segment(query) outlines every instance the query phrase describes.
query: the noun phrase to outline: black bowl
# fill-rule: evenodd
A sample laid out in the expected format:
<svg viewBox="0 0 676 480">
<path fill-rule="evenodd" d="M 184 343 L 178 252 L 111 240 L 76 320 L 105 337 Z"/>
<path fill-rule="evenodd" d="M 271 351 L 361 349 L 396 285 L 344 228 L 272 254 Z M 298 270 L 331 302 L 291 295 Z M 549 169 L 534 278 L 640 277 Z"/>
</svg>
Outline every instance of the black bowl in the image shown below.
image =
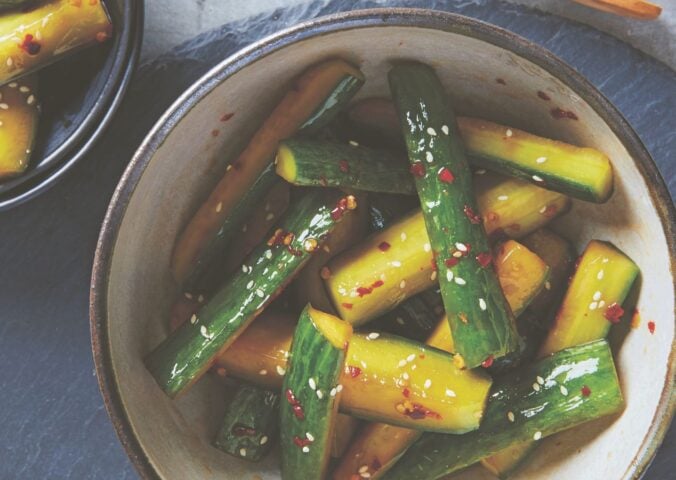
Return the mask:
<svg viewBox="0 0 676 480">
<path fill-rule="evenodd" d="M 11 208 L 32 198 L 49 188 L 69 169 L 88 152 L 105 130 L 122 100 L 139 56 L 142 38 L 144 5 L 142 0 L 107 0 L 106 5 L 113 20 L 114 36 L 111 42 L 105 45 L 92 47 L 40 71 L 40 98 L 42 102 L 42 113 L 29 168 L 20 176 L 0 183 L 0 211 Z"/>
</svg>

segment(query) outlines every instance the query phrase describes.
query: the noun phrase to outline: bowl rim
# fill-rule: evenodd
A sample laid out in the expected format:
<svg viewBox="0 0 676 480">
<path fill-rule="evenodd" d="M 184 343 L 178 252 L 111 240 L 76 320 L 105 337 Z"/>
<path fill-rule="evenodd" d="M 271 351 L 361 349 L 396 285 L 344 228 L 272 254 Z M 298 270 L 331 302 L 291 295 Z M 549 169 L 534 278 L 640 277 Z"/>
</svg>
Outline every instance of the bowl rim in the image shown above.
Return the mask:
<svg viewBox="0 0 676 480">
<path fill-rule="evenodd" d="M 97 94 L 92 106 L 81 124 L 55 150 L 39 160 L 41 166 L 5 183 L 0 183 L 0 212 L 13 208 L 37 196 L 52 187 L 68 171 L 89 152 L 109 126 L 123 99 L 140 56 L 143 35 L 144 15 L 144 1 L 124 0 L 119 30 L 120 32 L 117 48 L 110 53 L 113 57 L 113 62 L 110 68 L 110 76 Z"/>
<path fill-rule="evenodd" d="M 90 296 L 90 324 L 92 348 L 98 381 L 105 405 L 119 439 L 140 476 L 145 479 L 161 479 L 136 435 L 123 404 L 112 364 L 107 321 L 107 293 L 114 246 L 130 200 L 149 162 L 171 132 L 187 113 L 218 85 L 242 69 L 293 43 L 331 33 L 359 28 L 400 26 L 439 30 L 468 36 L 503 48 L 534 63 L 552 74 L 571 88 L 594 109 L 620 140 L 629 153 L 645 181 L 665 233 L 670 259 L 670 271 L 673 279 L 676 268 L 676 210 L 661 174 L 641 140 L 618 110 L 590 81 L 548 50 L 512 32 L 485 22 L 458 14 L 418 8 L 375 8 L 338 13 L 309 20 L 266 37 L 238 51 L 222 61 L 199 79 L 180 96 L 157 121 L 133 156 L 113 194 L 99 236 L 93 267 Z M 670 425 L 676 403 L 676 397 L 673 393 L 676 362 L 675 342 L 673 338 L 664 386 L 652 422 L 635 457 L 629 462 L 623 478 L 640 479 L 647 470 Z"/>
</svg>

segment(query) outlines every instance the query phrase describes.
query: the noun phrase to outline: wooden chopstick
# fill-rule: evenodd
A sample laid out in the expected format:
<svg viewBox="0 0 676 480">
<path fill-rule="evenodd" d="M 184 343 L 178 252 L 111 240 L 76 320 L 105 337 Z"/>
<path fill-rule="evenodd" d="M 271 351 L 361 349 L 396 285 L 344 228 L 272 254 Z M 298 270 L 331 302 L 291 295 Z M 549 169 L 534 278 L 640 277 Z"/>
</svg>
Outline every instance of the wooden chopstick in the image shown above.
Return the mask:
<svg viewBox="0 0 676 480">
<path fill-rule="evenodd" d="M 662 9 L 660 6 L 644 0 L 572 0 L 577 3 L 603 11 L 613 13 L 621 16 L 644 20 L 655 20 L 661 13 Z"/>
</svg>

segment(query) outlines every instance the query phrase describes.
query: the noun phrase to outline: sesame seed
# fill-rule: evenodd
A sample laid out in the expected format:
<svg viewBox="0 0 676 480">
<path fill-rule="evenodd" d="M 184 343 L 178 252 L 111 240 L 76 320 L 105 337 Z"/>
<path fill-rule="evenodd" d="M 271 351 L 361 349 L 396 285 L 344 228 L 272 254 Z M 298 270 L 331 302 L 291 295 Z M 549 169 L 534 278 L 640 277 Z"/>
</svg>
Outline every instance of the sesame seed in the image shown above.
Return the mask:
<svg viewBox="0 0 676 480">
<path fill-rule="evenodd" d="M 430 243 L 425 243 L 423 247 L 423 248 L 425 252 L 429 252 L 431 251 L 431 247 Z"/>
<path fill-rule="evenodd" d="M 418 366 L 414 364 L 413 366 L 412 364 L 411 370 L 415 370 L 417 367 Z"/>
<path fill-rule="evenodd" d="M 598 305 L 598 302 L 594 301 L 595 302 L 591 302 L 589 306 L 589 310 L 593 310 L 597 309 Z"/>
<path fill-rule="evenodd" d="M 0 109 L 7 110 L 9 109 L 9 105 L 6 103 L 0 103 Z"/>
<path fill-rule="evenodd" d="M 602 263 L 608 263 L 609 259 L 607 258 L 603 258 L 602 261 Z"/>
<path fill-rule="evenodd" d="M 243 273 L 247 273 L 248 270 L 246 265 L 242 265 L 242 271 Z"/>
<path fill-rule="evenodd" d="M 270 259 L 272 258 L 272 251 L 268 249 L 267 251 L 266 249 L 265 255 L 264 253 L 265 258 Z"/>
<path fill-rule="evenodd" d="M 404 280 L 402 280 L 399 285 L 400 287 L 400 289 L 404 289 L 406 286 L 406 281 Z"/>
<path fill-rule="evenodd" d="M 568 395 L 568 391 L 566 387 L 564 385 L 560 385 L 560 391 L 562 395 L 566 396 Z"/>
<path fill-rule="evenodd" d="M 486 173 L 486 169 L 477 169 L 474 173 L 477 175 L 484 175 Z"/>
<path fill-rule="evenodd" d="M 598 308 L 603 308 L 606 304 L 607 303 L 603 300 L 601 300 L 598 305 Z"/>
<path fill-rule="evenodd" d="M 463 255 L 463 253 L 459 251 L 456 251 L 451 255 L 455 258 L 461 258 Z"/>
<path fill-rule="evenodd" d="M 508 196 L 506 195 L 501 195 L 496 198 L 500 201 L 504 201 L 508 200 Z"/>
<path fill-rule="evenodd" d="M 403 359 L 399 361 L 398 366 L 399 367 L 401 368 L 402 367 L 406 366 L 407 363 L 405 359 Z"/>
<path fill-rule="evenodd" d="M 243 457 L 247 456 L 246 455 L 246 450 L 245 448 L 241 448 L 239 451 L 240 455 Z"/>
<path fill-rule="evenodd" d="M 406 358 L 407 362 L 413 362 L 415 360 L 416 356 L 415 354 L 411 354 Z"/>
<path fill-rule="evenodd" d="M 536 431 L 533 437 L 533 439 L 536 440 L 536 441 L 541 439 L 542 437 L 542 433 L 540 431 Z"/>
<path fill-rule="evenodd" d="M 324 398 L 323 397 L 323 392 L 321 390 L 317 390 L 316 393 L 317 397 L 320 399 Z"/>
<path fill-rule="evenodd" d="M 363 465 L 359 468 L 358 473 L 362 473 L 367 472 L 369 468 L 367 464 Z"/>
<path fill-rule="evenodd" d="M 268 372 L 266 371 L 268 370 L 262 369 L 259 371 L 259 375 L 267 375 Z"/>
<path fill-rule="evenodd" d="M 190 299 L 188 300 L 192 300 L 193 299 L 193 295 L 191 293 L 187 292 L 184 293 L 185 298 Z"/>
<path fill-rule="evenodd" d="M 432 136 L 436 136 L 437 134 L 433 127 L 428 127 L 427 129 L 427 133 Z"/>
<path fill-rule="evenodd" d="M 540 176 L 536 175 L 532 175 L 532 179 L 537 182 L 542 182 L 544 181 Z"/>
<path fill-rule="evenodd" d="M 364 472 L 360 474 L 361 477 L 367 479 L 371 477 L 370 473 L 366 472 Z"/>
<path fill-rule="evenodd" d="M 426 379 L 423 386 L 425 389 L 429 389 L 430 388 L 432 383 L 431 379 Z"/>
<path fill-rule="evenodd" d="M 433 281 L 435 281 L 437 277 L 437 272 L 438 271 L 434 270 L 431 275 L 430 278 Z"/>
<path fill-rule="evenodd" d="M 604 277 L 604 270 L 600 270 L 597 274 L 597 278 L 598 280 L 602 280 Z"/>
<path fill-rule="evenodd" d="M 332 388 L 330 391 L 330 395 L 331 397 L 335 397 L 337 393 L 336 388 Z"/>
<path fill-rule="evenodd" d="M 32 105 L 36 101 L 36 97 L 32 94 L 30 95 L 29 95 L 26 101 L 26 102 L 28 105 Z"/>
<path fill-rule="evenodd" d="M 510 422 L 514 422 L 515 420 L 515 416 L 513 412 L 511 411 L 510 410 L 507 414 L 507 417 Z"/>
<path fill-rule="evenodd" d="M 274 214 L 272 213 L 268 213 L 265 218 L 267 222 L 268 221 L 272 221 L 270 220 L 274 219 Z"/>
<path fill-rule="evenodd" d="M 18 83 L 16 82 L 12 82 L 7 85 L 11 88 L 16 88 L 18 87 Z"/>
<path fill-rule="evenodd" d="M 540 208 L 539 213 L 544 214 L 547 210 L 547 206 L 545 205 Z"/>
<path fill-rule="evenodd" d="M 195 324 L 198 322 L 198 319 L 196 314 L 193 314 L 190 319 L 190 323 L 194 325 Z"/>
<path fill-rule="evenodd" d="M 433 156 L 433 154 L 429 151 L 427 151 L 426 154 L 426 160 L 428 163 L 432 163 L 434 159 Z"/>
<path fill-rule="evenodd" d="M 255 292 L 258 297 L 263 298 L 265 295 L 262 289 L 258 288 L 260 289 L 255 290 L 257 291 Z"/>
<path fill-rule="evenodd" d="M 405 321 L 400 317 L 395 318 L 396 322 L 400 324 L 401 325 L 405 325 Z"/>
<path fill-rule="evenodd" d="M 486 301 L 482 298 L 479 298 L 479 305 L 481 310 L 484 311 L 487 309 Z"/>
<path fill-rule="evenodd" d="M 218 213 L 222 211 L 223 203 L 221 202 L 219 202 L 214 210 Z"/>
<path fill-rule="evenodd" d="M 545 157 L 539 157 L 536 159 L 536 163 L 541 164 L 546 162 L 547 160 L 547 158 Z"/>
<path fill-rule="evenodd" d="M 441 128 L 442 131 L 445 135 L 449 135 L 449 127 L 447 125 L 443 125 Z"/>
<path fill-rule="evenodd" d="M 593 295 L 593 300 L 597 301 L 600 300 L 601 296 L 601 292 L 600 291 L 596 291 Z"/>
<path fill-rule="evenodd" d="M 462 252 L 467 252 L 467 246 L 464 244 L 460 242 L 457 242 L 455 245 L 456 249 L 460 250 Z"/>
<path fill-rule="evenodd" d="M 253 288 L 254 284 L 254 280 L 251 280 L 247 283 L 246 288 L 250 290 L 251 289 Z"/>
<path fill-rule="evenodd" d="M 43 39 L 41 31 L 37 30 L 35 33 L 35 39 L 39 41 Z"/>
<path fill-rule="evenodd" d="M 308 453 L 310 450 L 308 446 L 304 446 L 302 449 L 303 454 L 304 453 Z"/>
<path fill-rule="evenodd" d="M 546 291 L 547 290 L 551 290 L 551 283 L 548 281 L 546 281 L 544 286 L 545 286 Z"/>
<path fill-rule="evenodd" d="M 401 267 L 401 265 L 402 265 L 400 261 L 395 261 L 397 260 L 393 261 L 392 260 L 391 265 L 394 267 Z"/>
<path fill-rule="evenodd" d="M 410 378 L 409 374 L 406 372 L 405 371 L 402 375 L 402 378 L 405 380 L 409 380 Z"/>
<path fill-rule="evenodd" d="M 533 390 L 537 392 L 538 391 L 540 391 L 540 386 L 537 382 L 532 385 Z"/>
<path fill-rule="evenodd" d="M 233 167 L 230 163 L 228 166 L 227 164 L 226 171 L 226 172 L 230 172 L 228 171 L 232 170 Z"/>
<path fill-rule="evenodd" d="M 406 241 L 407 237 L 406 233 L 404 232 L 403 231 L 400 235 L 401 241 Z"/>
<path fill-rule="evenodd" d="M 279 376 L 284 376 L 286 372 L 285 368 L 279 365 L 276 366 L 276 370 Z"/>
<path fill-rule="evenodd" d="M 203 303 L 204 299 L 204 296 L 201 294 L 200 294 L 197 299 L 198 303 Z"/>
<path fill-rule="evenodd" d="M 200 334 L 205 338 L 209 340 L 210 340 L 213 338 L 213 334 L 209 334 L 206 326 L 204 325 L 203 324 L 200 328 Z"/>
<path fill-rule="evenodd" d="M 248 229 L 248 225 L 245 224 L 242 228 L 242 232 L 245 233 L 246 233 Z"/>
<path fill-rule="evenodd" d="M 456 284 L 461 285 L 466 285 L 466 281 L 463 279 L 459 277 L 455 277 L 454 281 L 455 281 Z"/>
<path fill-rule="evenodd" d="M 446 389 L 445 391 L 445 395 L 449 397 L 455 397 L 457 396 L 455 392 L 454 391 L 450 389 Z"/>
<path fill-rule="evenodd" d="M 20 86 L 19 89 L 19 91 L 23 93 L 27 93 L 30 92 L 30 88 L 26 86 Z"/>
<path fill-rule="evenodd" d="M 10 57 L 8 57 L 6 61 L 7 66 L 11 67 L 13 64 L 13 59 Z"/>
<path fill-rule="evenodd" d="M 269 439 L 268 436 L 262 436 L 259 443 L 261 445 L 263 445 L 267 443 Z"/>
<path fill-rule="evenodd" d="M 370 340 L 374 340 L 376 339 L 381 335 L 377 332 L 370 332 L 367 337 Z"/>
<path fill-rule="evenodd" d="M 513 131 L 511 129 L 507 129 L 505 133 L 506 136 L 508 137 L 512 137 L 513 135 Z"/>
<path fill-rule="evenodd" d="M 342 384 L 338 384 L 336 387 L 336 391 L 339 392 L 341 392 L 343 388 Z"/>
<path fill-rule="evenodd" d="M 316 390 L 317 387 L 314 378 L 310 377 L 308 380 L 309 385 L 312 390 Z"/>
<path fill-rule="evenodd" d="M 348 141 L 349 145 L 356 147 L 359 146 L 359 143 L 353 140 Z"/>
<path fill-rule="evenodd" d="M 544 380 L 541 376 L 537 376 L 536 379 L 537 383 L 541 385 L 544 385 Z"/>
</svg>

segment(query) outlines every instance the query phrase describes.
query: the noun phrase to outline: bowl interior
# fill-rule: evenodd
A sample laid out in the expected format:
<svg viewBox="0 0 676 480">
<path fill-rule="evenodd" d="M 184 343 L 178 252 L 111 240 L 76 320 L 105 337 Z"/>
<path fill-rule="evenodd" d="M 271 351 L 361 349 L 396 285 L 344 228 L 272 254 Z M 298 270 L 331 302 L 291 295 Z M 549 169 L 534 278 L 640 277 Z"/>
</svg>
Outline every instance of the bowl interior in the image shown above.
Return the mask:
<svg viewBox="0 0 676 480">
<path fill-rule="evenodd" d="M 113 22 L 114 35 L 111 41 L 101 45 L 94 45 L 49 66 L 38 72 L 39 82 L 39 95 L 42 111 L 36 140 L 29 167 L 25 173 L 17 178 L 0 182 L 0 196 L 9 195 L 29 183 L 38 176 L 59 164 L 67 154 L 85 140 L 87 135 L 95 126 L 107 109 L 118 88 L 125 67 L 129 49 L 129 36 L 134 25 L 130 13 L 133 9 L 131 0 L 106 0 L 105 4 Z"/>
<path fill-rule="evenodd" d="M 444 30 L 411 26 L 350 26 L 277 48 L 250 63 L 239 64 L 233 73 L 209 91 L 173 126 L 148 163 L 132 193 L 112 253 L 107 287 L 107 324 L 112 371 L 126 414 L 145 455 L 162 478 L 238 478 L 244 474 L 257 474 L 264 478 L 277 478 L 276 454 L 256 466 L 227 456 L 209 446 L 225 405 L 226 393 L 218 381 L 207 376 L 185 395 L 174 402 L 165 397 L 143 366 L 143 357 L 167 335 L 168 312 L 177 291 L 168 271 L 174 238 L 223 172 L 228 160 L 238 151 L 284 93 L 291 79 L 313 62 L 337 55 L 359 64 L 368 79 L 358 97 L 388 93 L 386 74 L 393 59 L 416 59 L 434 66 L 460 113 L 488 118 L 553 138 L 600 149 L 610 156 L 615 167 L 616 190 L 612 200 L 602 206 L 575 202 L 574 209 L 555 225 L 581 249 L 591 237 L 612 241 L 638 263 L 644 273 L 638 304 L 643 322 L 639 328 L 627 332 L 617 344 L 617 362 L 628 407 L 621 416 L 593 423 L 543 441 L 528 466 L 516 479 L 577 479 L 582 467 L 586 478 L 630 478 L 637 466 L 633 463 L 651 426 L 665 382 L 674 331 L 674 302 L 667 241 L 646 182 L 622 142 L 594 109 L 577 93 L 548 71 L 509 50 L 473 36 L 471 29 L 449 26 Z M 574 112 L 578 120 L 554 118 L 549 110 L 556 107 Z M 492 478 L 477 468 L 459 475 L 462 479 Z M 654 320 L 658 328 L 653 336 L 646 327 L 647 320 Z M 219 122 L 224 113 L 235 113 L 227 123 Z M 550 100 L 542 100 L 537 91 L 545 92 Z"/>
</svg>

